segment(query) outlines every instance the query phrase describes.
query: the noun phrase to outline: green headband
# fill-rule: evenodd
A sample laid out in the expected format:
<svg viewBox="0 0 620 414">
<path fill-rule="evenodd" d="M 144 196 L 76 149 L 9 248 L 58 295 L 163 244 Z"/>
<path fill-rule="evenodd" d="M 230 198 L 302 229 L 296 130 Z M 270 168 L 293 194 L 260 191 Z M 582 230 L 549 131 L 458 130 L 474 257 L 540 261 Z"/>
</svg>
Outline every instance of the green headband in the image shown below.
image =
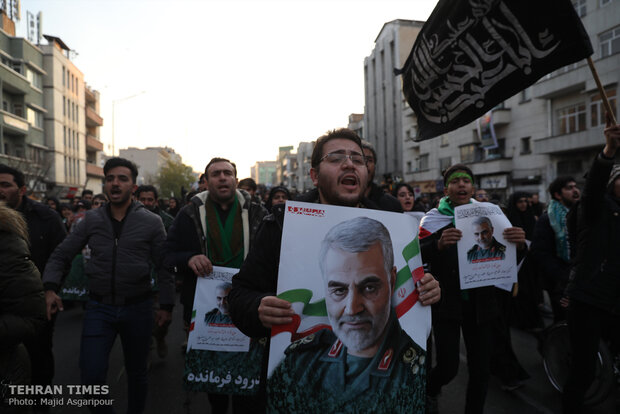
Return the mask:
<svg viewBox="0 0 620 414">
<path fill-rule="evenodd" d="M 467 178 L 471 181 L 472 185 L 474 181 L 471 175 L 470 175 L 465 172 L 460 171 L 456 171 L 449 176 L 446 181 L 446 184 L 449 184 L 453 179 L 458 178 Z"/>
</svg>

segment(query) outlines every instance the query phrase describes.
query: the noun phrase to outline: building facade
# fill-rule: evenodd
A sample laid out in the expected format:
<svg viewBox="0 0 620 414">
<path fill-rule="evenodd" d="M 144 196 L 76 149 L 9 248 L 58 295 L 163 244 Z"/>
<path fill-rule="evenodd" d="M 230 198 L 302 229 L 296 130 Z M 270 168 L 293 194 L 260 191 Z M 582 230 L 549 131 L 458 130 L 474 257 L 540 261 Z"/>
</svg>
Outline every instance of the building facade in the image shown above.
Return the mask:
<svg viewBox="0 0 620 414">
<path fill-rule="evenodd" d="M 277 161 L 259 161 L 254 164 L 251 168 L 251 178 L 254 179 L 257 184 L 261 184 L 265 185 L 269 187 L 275 185 L 275 177 L 277 166 Z"/>
<path fill-rule="evenodd" d="M 100 97 L 99 92 L 91 88 L 86 83 L 84 88 L 85 102 L 85 112 L 84 116 L 86 125 L 86 135 L 85 139 L 86 155 L 86 181 L 85 188 L 90 189 L 96 194 L 101 192 L 104 177 L 103 170 L 103 144 L 100 139 L 100 129 L 103 125 L 103 120 L 100 114 Z"/>
<path fill-rule="evenodd" d="M 377 154 L 376 179 L 381 182 L 384 178 L 399 181 L 403 175 L 402 165 L 403 143 L 403 134 L 411 129 L 414 122 L 412 112 L 403 97 L 401 77 L 394 75 L 394 69 L 402 67 L 424 22 L 398 19 L 384 24 L 375 41 L 375 46 L 371 54 L 364 61 L 365 107 L 362 138 L 366 139 L 375 147 Z"/>
<path fill-rule="evenodd" d="M 493 123 L 497 139 L 497 148 L 484 148 L 475 122 L 439 137 L 420 142 L 414 141 L 417 129 L 411 108 L 407 116 L 413 119 L 411 129 L 403 131 L 403 180 L 413 185 L 418 193 L 442 193 L 441 171 L 453 163 L 466 163 L 476 175 L 476 186 L 495 194 L 503 202 L 514 191 L 521 190 L 539 194 L 544 202 L 550 197 L 546 190 L 551 181 L 561 175 L 572 175 L 580 184 L 594 156 L 603 146 L 604 111 L 601 98 L 589 67 L 584 60 L 551 73 L 520 93 L 508 99 L 493 110 Z M 620 75 L 620 1 L 580 0 L 573 3 L 589 34 L 594 50 L 592 58 L 617 118 L 617 91 Z"/>
<path fill-rule="evenodd" d="M 133 161 L 138 167 L 137 185 L 150 184 L 155 184 L 159 170 L 169 162 L 178 163 L 182 163 L 182 159 L 180 155 L 175 153 L 174 149 L 167 147 L 148 147 L 143 149 L 132 147 L 119 150 L 119 156 Z"/>
<path fill-rule="evenodd" d="M 46 176 L 51 164 L 44 129 L 44 119 L 48 113 L 44 105 L 43 80 L 47 73 L 44 67 L 43 53 L 41 49 L 27 40 L 15 37 L 15 24 L 4 12 L 0 10 L 0 86 L 2 106 L 0 108 L 0 162 L 23 171 L 26 177 L 28 189 L 38 196 L 42 196 L 46 189 Z"/>
<path fill-rule="evenodd" d="M 45 117 L 45 128 L 46 144 L 50 151 L 51 165 L 47 175 L 48 187 L 48 195 L 52 194 L 61 198 L 69 197 L 85 188 L 87 182 L 86 165 L 86 137 L 84 76 L 71 60 L 71 49 L 58 37 L 44 35 L 49 44 L 39 46 L 43 52 L 43 61 L 46 74 L 43 79 L 43 86 L 45 107 L 48 111 Z"/>
</svg>

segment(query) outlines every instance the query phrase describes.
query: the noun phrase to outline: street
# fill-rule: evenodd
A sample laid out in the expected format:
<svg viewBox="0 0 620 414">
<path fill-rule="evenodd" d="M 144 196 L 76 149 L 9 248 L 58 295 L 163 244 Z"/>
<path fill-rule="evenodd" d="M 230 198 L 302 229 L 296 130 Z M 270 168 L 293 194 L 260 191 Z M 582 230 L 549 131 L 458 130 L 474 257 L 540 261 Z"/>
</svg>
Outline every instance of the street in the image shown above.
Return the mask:
<svg viewBox="0 0 620 414">
<path fill-rule="evenodd" d="M 514 349 L 521 363 L 531 377 L 522 388 L 512 392 L 506 392 L 501 390 L 499 381 L 495 378 L 491 379 L 485 412 L 489 414 L 525 414 L 534 413 L 551 414 L 560 412 L 560 395 L 551 385 L 545 375 L 540 355 L 536 348 L 536 340 L 532 335 L 513 329 L 512 334 Z M 181 316 L 181 305 L 176 305 L 167 340 L 170 351 L 165 359 L 158 358 L 154 349 L 151 354 L 151 365 L 149 375 L 149 392 L 146 409 L 146 413 L 210 413 L 209 404 L 204 393 L 188 393 L 183 390 L 182 381 L 183 356 L 180 345 L 184 338 Z M 83 312 L 81 303 L 77 303 L 73 308 L 67 309 L 58 316 L 54 338 L 54 352 L 56 360 L 55 384 L 69 385 L 80 384 L 78 362 L 81 327 Z M 461 363 L 457 378 L 442 390 L 439 402 L 440 413 L 462 413 L 464 405 L 467 373 L 463 344 L 461 350 Z M 117 338 L 110 360 L 108 383 L 116 412 L 126 411 L 126 378 L 124 374 L 120 342 Z M 615 414 L 615 400 L 620 401 L 620 394 L 616 387 L 616 393 L 602 404 L 587 412 L 591 414 Z M 82 413 L 85 409 L 65 406 L 51 408 L 51 413 Z"/>
</svg>

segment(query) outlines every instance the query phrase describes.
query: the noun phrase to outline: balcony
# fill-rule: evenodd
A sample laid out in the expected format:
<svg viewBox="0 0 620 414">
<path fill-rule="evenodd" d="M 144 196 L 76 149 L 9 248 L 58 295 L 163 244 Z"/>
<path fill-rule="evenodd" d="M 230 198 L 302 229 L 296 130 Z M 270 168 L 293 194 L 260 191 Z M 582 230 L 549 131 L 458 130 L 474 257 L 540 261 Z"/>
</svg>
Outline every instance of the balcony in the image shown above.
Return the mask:
<svg viewBox="0 0 620 414">
<path fill-rule="evenodd" d="M 87 133 L 86 138 L 86 147 L 87 151 L 103 151 L 103 143 L 93 136 Z"/>
<path fill-rule="evenodd" d="M 29 123 L 24 119 L 20 117 L 5 111 L 0 110 L 0 119 L 2 120 L 2 124 L 5 129 L 6 130 L 19 135 L 24 135 L 28 134 L 29 128 Z"/>
<path fill-rule="evenodd" d="M 485 175 L 501 173 L 508 172 L 512 171 L 513 167 L 512 159 L 500 158 L 502 159 L 496 159 L 473 163 L 469 165 L 473 172 L 476 176 L 481 175 Z"/>
<path fill-rule="evenodd" d="M 501 109 L 497 109 L 493 110 L 492 114 L 493 122 L 494 127 L 499 127 L 504 126 L 510 124 L 511 120 L 511 108 L 503 108 Z M 477 131 L 478 127 L 478 122 L 472 122 L 471 124 L 472 130 Z"/>
<path fill-rule="evenodd" d="M 545 154 L 554 154 L 558 153 L 589 149 L 595 147 L 600 147 L 602 143 L 601 133 L 599 129 L 593 128 L 588 130 L 556 136 L 542 138 L 534 141 L 535 148 L 534 149 L 536 153 Z"/>
<path fill-rule="evenodd" d="M 89 176 L 96 176 L 94 177 L 104 178 L 103 168 L 91 163 L 86 163 L 86 174 Z"/>
<path fill-rule="evenodd" d="M 85 95 L 85 99 L 87 103 L 95 103 L 96 101 L 96 97 L 93 91 L 87 87 L 85 89 L 84 87 Z"/>
<path fill-rule="evenodd" d="M 103 126 L 103 119 L 100 115 L 95 112 L 95 110 L 88 106 L 86 106 L 86 126 L 89 127 L 98 127 Z"/>
</svg>

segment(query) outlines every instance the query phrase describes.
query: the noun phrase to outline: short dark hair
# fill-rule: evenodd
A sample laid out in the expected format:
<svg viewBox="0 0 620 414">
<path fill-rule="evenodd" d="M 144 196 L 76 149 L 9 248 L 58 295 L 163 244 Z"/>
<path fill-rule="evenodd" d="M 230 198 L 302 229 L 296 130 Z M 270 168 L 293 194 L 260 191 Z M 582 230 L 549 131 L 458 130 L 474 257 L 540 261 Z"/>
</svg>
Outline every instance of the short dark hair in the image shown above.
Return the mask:
<svg viewBox="0 0 620 414">
<path fill-rule="evenodd" d="M 156 188 L 152 185 L 142 185 L 137 188 L 137 189 L 135 193 L 135 197 L 138 198 L 142 192 L 153 192 L 155 199 L 158 199 L 158 193 Z"/>
<path fill-rule="evenodd" d="M 134 184 L 136 183 L 138 174 L 138 169 L 135 163 L 129 160 L 122 158 L 118 157 L 114 157 L 107 160 L 103 168 L 104 170 L 104 176 L 107 176 L 108 172 L 112 169 L 118 167 L 124 167 L 128 168 L 131 172 L 132 179 Z"/>
<path fill-rule="evenodd" d="M 257 191 L 257 185 L 254 179 L 250 178 L 246 178 L 238 182 L 238 187 L 246 186 L 250 188 L 251 190 L 256 191 Z"/>
<path fill-rule="evenodd" d="M 204 174 L 202 174 L 199 176 L 199 180 L 197 181 L 203 181 L 201 180 L 206 179 L 206 174 L 202 173 Z"/>
<path fill-rule="evenodd" d="M 550 184 L 548 190 L 553 199 L 553 197 L 555 193 L 561 193 L 562 188 L 568 184 L 570 182 L 576 182 L 576 180 L 571 176 L 560 176 L 553 180 Z"/>
<path fill-rule="evenodd" d="M 446 169 L 443 173 L 443 177 L 444 185 L 448 184 L 447 179 L 455 172 L 460 171 L 465 172 L 469 175 L 470 175 L 473 181 L 476 178 L 470 168 L 463 164 L 454 164 Z M 474 184 L 474 182 L 471 183 Z"/>
<path fill-rule="evenodd" d="M 204 171 L 205 179 L 209 180 L 208 179 L 208 169 L 212 164 L 220 162 L 226 162 L 232 165 L 234 172 L 235 178 L 237 175 L 236 164 L 227 159 L 218 157 L 213 157 L 209 162 L 205 168 L 205 173 Z"/>
<path fill-rule="evenodd" d="M 320 163 L 323 156 L 323 146 L 332 139 L 347 139 L 353 141 L 359 146 L 363 153 L 363 148 L 361 139 L 355 131 L 347 128 L 341 128 L 329 131 L 317 139 L 313 151 L 311 158 L 311 164 L 312 168 L 318 169 Z"/>
<path fill-rule="evenodd" d="M 86 195 L 91 194 L 89 195 L 94 195 L 94 192 L 92 190 L 88 189 L 84 189 L 82 192 L 82 193 L 81 197 L 84 198 L 85 196 Z"/>
<path fill-rule="evenodd" d="M 5 164 L 0 164 L 0 174 L 9 174 L 13 176 L 14 181 L 19 188 L 23 187 L 25 185 L 25 181 L 24 174 L 18 170 L 9 166 Z"/>
<path fill-rule="evenodd" d="M 415 194 L 415 193 L 412 187 L 408 184 L 404 182 L 403 182 L 396 184 L 396 185 L 393 191 L 393 196 L 396 197 L 400 188 L 405 187 L 413 194 Z"/>
<path fill-rule="evenodd" d="M 96 200 L 103 200 L 105 202 L 109 201 L 108 200 L 107 196 L 105 194 L 101 193 L 98 194 L 97 194 L 93 197 L 93 201 Z"/>
<path fill-rule="evenodd" d="M 363 139 L 361 140 L 362 144 L 362 149 L 367 149 L 371 151 L 375 163 L 377 162 L 377 158 L 376 151 L 373 145 L 369 142 Z"/>
</svg>

